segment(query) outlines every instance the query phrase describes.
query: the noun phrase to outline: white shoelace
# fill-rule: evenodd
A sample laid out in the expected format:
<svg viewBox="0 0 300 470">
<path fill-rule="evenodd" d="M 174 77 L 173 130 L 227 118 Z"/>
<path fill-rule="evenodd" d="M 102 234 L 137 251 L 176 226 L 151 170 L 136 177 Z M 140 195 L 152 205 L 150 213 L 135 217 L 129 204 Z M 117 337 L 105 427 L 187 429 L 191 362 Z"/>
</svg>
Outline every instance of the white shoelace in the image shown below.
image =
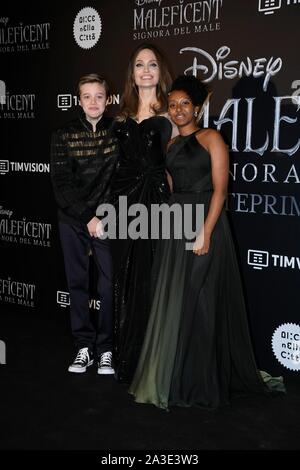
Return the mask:
<svg viewBox="0 0 300 470">
<path fill-rule="evenodd" d="M 76 363 L 79 362 L 83 362 L 86 358 L 87 356 L 88 358 L 88 348 L 86 347 L 84 348 L 83 348 L 79 350 L 75 360 L 74 362 Z"/>
<path fill-rule="evenodd" d="M 107 366 L 111 367 L 112 352 L 106 352 L 101 354 L 100 362 L 100 366 Z"/>
</svg>

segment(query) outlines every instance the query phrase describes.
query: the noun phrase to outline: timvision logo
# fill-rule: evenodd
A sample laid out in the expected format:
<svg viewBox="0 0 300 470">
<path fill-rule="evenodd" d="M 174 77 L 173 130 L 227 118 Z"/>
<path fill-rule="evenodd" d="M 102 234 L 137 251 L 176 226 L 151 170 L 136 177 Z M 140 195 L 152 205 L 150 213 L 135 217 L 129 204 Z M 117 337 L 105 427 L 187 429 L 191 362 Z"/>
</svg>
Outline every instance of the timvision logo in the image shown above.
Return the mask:
<svg viewBox="0 0 300 470">
<path fill-rule="evenodd" d="M 57 291 L 56 296 L 56 298 L 57 304 L 61 307 L 65 308 L 70 306 L 70 296 L 69 292 L 61 291 Z M 101 302 L 100 300 L 94 299 L 90 299 L 89 302 L 89 308 L 95 310 L 100 310 Z"/>
<path fill-rule="evenodd" d="M 15 162 L 7 160 L 0 160 L 0 175 L 6 175 L 10 172 L 37 173 L 50 173 L 50 163 L 32 162 Z"/>
<path fill-rule="evenodd" d="M 300 270 L 300 257 L 296 256 L 290 256 L 278 254 L 271 254 L 267 251 L 248 249 L 248 257 L 247 259 L 248 265 L 252 266 L 253 269 L 257 270 L 261 270 L 269 267 L 273 268 L 286 269 Z"/>
<path fill-rule="evenodd" d="M 282 0 L 259 0 L 258 9 L 258 11 L 267 15 L 273 14 L 275 11 L 281 9 L 282 6 L 285 6 L 300 5 L 300 0 L 284 0 L 282 3 Z"/>
<path fill-rule="evenodd" d="M 65 93 L 63 94 L 58 94 L 57 97 L 57 107 L 62 111 L 67 111 L 74 107 L 74 106 L 78 106 L 78 101 L 79 101 L 77 96 L 70 93 Z M 116 94 L 111 94 L 107 101 L 107 106 L 112 105 L 119 105 L 120 101 L 120 93 Z"/>
</svg>

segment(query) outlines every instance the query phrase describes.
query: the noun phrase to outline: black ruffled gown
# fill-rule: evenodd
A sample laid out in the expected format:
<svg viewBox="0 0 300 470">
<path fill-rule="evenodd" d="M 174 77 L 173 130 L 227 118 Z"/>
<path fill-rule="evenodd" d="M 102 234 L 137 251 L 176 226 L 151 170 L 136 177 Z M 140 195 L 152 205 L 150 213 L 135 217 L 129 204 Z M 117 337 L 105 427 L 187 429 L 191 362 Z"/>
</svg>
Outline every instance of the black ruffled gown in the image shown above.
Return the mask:
<svg viewBox="0 0 300 470">
<path fill-rule="evenodd" d="M 136 401 L 142 403 L 151 403 L 166 409 L 171 405 L 189 406 L 194 405 L 212 408 L 228 403 L 232 392 L 265 392 L 266 388 L 256 365 L 251 344 L 239 270 L 232 238 L 225 211 L 223 209 L 212 234 L 209 252 L 205 255 L 199 256 L 185 249 L 185 239 L 161 240 L 157 248 L 153 271 L 155 285 L 151 312 L 139 363 L 129 393 L 134 395 Z M 212 194 L 211 165 L 210 155 L 197 141 L 195 134 L 184 137 L 178 136 L 167 155 L 167 168 L 173 179 L 174 191 L 168 203 L 192 203 L 195 210 L 196 203 L 204 204 L 206 215 Z M 280 379 L 278 389 L 284 389 Z"/>
<path fill-rule="evenodd" d="M 151 272 L 157 240 L 145 239 L 139 239 L 133 240 L 128 238 L 112 240 L 112 250 L 114 262 L 115 280 L 114 298 L 115 320 L 115 343 L 116 377 L 119 381 L 130 383 L 136 368 L 148 321 L 150 308 L 150 294 Z M 113 179 L 111 190 L 113 203 L 117 206 L 119 196 L 127 196 L 127 205 L 138 203 L 143 204 L 149 209 L 152 204 L 159 204 L 168 200 L 170 194 L 165 171 L 165 157 L 167 144 L 171 136 L 172 126 L 169 120 L 163 116 L 154 116 L 139 123 L 130 118 L 122 122 L 116 122 L 114 126 L 114 132 L 118 139 L 120 150 L 120 156 L 117 170 Z M 126 217 L 124 213 L 118 213 L 117 225 L 121 223 L 121 218 Z M 132 220 L 128 216 L 127 225 Z M 149 231 L 151 226 L 149 220 Z"/>
</svg>

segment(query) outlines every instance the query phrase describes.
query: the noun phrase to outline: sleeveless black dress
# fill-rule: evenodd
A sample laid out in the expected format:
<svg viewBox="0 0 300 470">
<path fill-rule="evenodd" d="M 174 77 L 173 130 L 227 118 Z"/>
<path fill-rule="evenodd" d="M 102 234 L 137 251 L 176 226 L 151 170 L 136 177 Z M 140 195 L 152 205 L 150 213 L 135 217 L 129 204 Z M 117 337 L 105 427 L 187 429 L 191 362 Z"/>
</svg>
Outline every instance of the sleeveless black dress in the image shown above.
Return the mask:
<svg viewBox="0 0 300 470">
<path fill-rule="evenodd" d="M 133 394 L 136 402 L 153 404 L 165 409 L 172 405 L 190 406 L 195 405 L 214 408 L 227 403 L 232 392 L 265 392 L 266 388 L 256 365 L 251 344 L 239 270 L 232 238 L 224 208 L 212 233 L 209 251 L 206 255 L 198 256 L 191 251 L 186 251 L 186 239 L 161 240 L 157 248 L 153 271 L 154 286 L 152 307 L 140 359 L 129 393 Z M 173 179 L 173 193 L 168 203 L 193 204 L 195 217 L 196 204 L 204 204 L 206 216 L 212 193 L 211 166 L 210 154 L 198 142 L 194 133 L 186 137 L 178 136 L 167 155 L 167 168 Z"/>
<path fill-rule="evenodd" d="M 114 262 L 115 280 L 114 290 L 115 330 L 115 340 L 116 378 L 121 382 L 130 383 L 136 368 L 148 321 L 150 308 L 150 294 L 151 272 L 157 240 L 128 238 L 113 240 L 111 244 Z M 114 133 L 119 142 L 120 154 L 118 166 L 111 185 L 112 201 L 117 207 L 119 196 L 127 196 L 127 206 L 139 203 L 150 209 L 151 204 L 159 204 L 168 200 L 170 194 L 165 171 L 165 160 L 167 144 L 171 136 L 172 126 L 169 120 L 163 116 L 153 116 L 138 123 L 130 118 L 122 122 L 114 122 Z M 125 221 L 126 213 L 118 213 L 117 224 L 129 225 L 132 220 L 129 216 Z M 151 225 L 149 220 L 149 232 Z"/>
</svg>

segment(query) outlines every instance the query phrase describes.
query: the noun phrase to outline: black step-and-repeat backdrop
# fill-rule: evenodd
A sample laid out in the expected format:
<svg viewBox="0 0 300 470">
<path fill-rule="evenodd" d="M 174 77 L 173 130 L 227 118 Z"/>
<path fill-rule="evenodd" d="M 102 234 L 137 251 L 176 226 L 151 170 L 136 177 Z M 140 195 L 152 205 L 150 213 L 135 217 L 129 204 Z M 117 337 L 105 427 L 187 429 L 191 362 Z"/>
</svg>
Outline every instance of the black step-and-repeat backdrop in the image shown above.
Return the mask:
<svg viewBox="0 0 300 470">
<path fill-rule="evenodd" d="M 92 72 L 104 74 L 110 83 L 113 95 L 108 109 L 112 116 L 117 112 L 129 57 L 133 49 L 141 42 L 150 41 L 161 47 L 168 58 L 174 74 L 185 73 L 198 75 L 207 82 L 213 93 L 204 115 L 204 125 L 219 129 L 229 146 L 231 162 L 229 194 L 227 204 L 242 272 L 254 345 L 260 367 L 276 374 L 297 375 L 300 369 L 300 117 L 300 63 L 298 51 L 300 40 L 300 0 L 212 0 L 200 1 L 178 0 L 100 0 L 88 2 L 75 1 L 58 5 L 48 1 L 33 5 L 29 3 L 17 8 L 7 2 L 0 10 L 0 127 L 0 238 L 1 242 L 0 287 L 1 312 L 25 315 L 32 312 L 41 317 L 67 315 L 69 300 L 64 273 L 62 254 L 58 239 L 55 204 L 49 174 L 49 148 L 51 131 L 77 113 L 75 88 L 79 76 Z M 91 309 L 99 309 L 100 301 L 91 294 Z"/>
</svg>

